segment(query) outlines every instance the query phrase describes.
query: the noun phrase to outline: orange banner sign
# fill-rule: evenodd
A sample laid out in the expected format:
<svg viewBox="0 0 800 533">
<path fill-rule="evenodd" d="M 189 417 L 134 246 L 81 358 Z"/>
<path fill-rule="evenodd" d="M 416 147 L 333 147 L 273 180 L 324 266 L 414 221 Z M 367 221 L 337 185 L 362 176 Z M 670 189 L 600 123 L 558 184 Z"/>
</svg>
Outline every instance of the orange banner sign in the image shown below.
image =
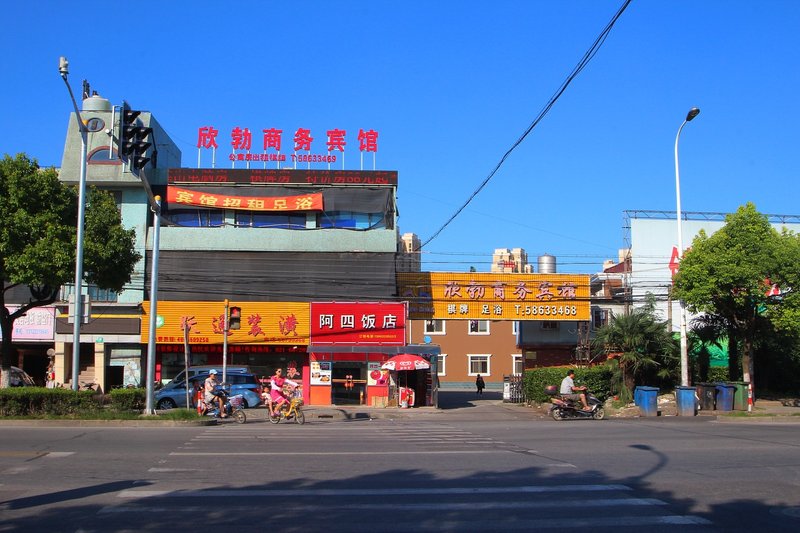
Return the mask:
<svg viewBox="0 0 800 533">
<path fill-rule="evenodd" d="M 167 190 L 167 201 L 171 204 L 181 204 L 209 208 L 229 209 L 253 211 L 321 211 L 323 207 L 323 193 L 312 193 L 295 196 L 263 197 L 245 197 L 211 193 L 203 191 L 192 190 L 169 186 Z"/>
</svg>

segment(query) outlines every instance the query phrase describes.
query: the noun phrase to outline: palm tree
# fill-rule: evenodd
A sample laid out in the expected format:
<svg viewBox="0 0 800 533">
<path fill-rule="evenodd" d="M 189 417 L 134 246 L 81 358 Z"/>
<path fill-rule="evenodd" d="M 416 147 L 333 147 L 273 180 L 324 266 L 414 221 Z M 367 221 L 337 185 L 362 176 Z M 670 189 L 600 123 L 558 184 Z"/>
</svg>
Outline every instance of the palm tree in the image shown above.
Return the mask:
<svg viewBox="0 0 800 533">
<path fill-rule="evenodd" d="M 660 378 L 667 378 L 671 374 L 673 361 L 679 349 L 666 321 L 660 321 L 655 315 L 653 302 L 649 301 L 647 305 L 636 309 L 627 315 L 615 316 L 610 323 L 598 329 L 593 342 L 595 350 L 609 354 L 609 363 L 614 371 L 620 399 L 629 402 L 637 380 L 654 374 Z"/>
</svg>

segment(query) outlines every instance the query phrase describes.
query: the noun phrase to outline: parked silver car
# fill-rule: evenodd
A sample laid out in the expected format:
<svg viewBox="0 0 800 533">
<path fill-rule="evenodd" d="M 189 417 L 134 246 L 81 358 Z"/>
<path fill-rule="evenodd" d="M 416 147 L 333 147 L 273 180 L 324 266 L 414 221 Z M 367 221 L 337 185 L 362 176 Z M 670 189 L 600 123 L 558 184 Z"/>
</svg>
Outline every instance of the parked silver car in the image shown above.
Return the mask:
<svg viewBox="0 0 800 533">
<path fill-rule="evenodd" d="M 197 391 L 201 389 L 208 373 L 194 376 L 188 380 L 190 405 L 186 405 L 186 382 L 172 382 L 155 392 L 154 397 L 157 409 L 161 410 L 179 407 L 196 407 Z M 259 406 L 261 402 L 261 385 L 254 374 L 236 373 L 227 374 L 227 382 L 222 385 L 233 395 L 242 394 L 245 408 Z"/>
</svg>

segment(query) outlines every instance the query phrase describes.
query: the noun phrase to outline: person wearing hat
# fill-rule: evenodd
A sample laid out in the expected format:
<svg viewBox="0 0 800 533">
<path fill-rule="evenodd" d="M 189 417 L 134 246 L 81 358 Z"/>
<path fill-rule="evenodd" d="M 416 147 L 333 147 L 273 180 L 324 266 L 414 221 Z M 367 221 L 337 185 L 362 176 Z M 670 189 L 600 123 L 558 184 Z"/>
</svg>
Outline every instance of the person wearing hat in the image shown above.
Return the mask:
<svg viewBox="0 0 800 533">
<path fill-rule="evenodd" d="M 224 405 L 222 397 L 216 394 L 216 388 L 219 384 L 216 378 L 218 372 L 214 369 L 209 370 L 209 376 L 204 383 L 204 400 L 207 405 L 212 405 L 216 402 L 218 404 L 218 408 L 221 418 L 225 418 L 229 415 L 225 414 Z"/>
</svg>

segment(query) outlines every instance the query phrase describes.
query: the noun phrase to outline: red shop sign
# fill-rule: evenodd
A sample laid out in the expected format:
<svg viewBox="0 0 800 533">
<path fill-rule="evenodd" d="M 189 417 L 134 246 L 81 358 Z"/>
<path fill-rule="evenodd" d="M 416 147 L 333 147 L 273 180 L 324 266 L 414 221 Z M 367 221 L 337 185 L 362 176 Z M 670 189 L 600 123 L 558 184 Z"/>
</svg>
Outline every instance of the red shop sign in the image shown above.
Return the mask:
<svg viewBox="0 0 800 533">
<path fill-rule="evenodd" d="M 312 302 L 310 306 L 311 322 L 310 343 L 320 345 L 330 344 L 375 345 L 405 345 L 405 324 L 407 309 L 406 302 Z"/>
</svg>

